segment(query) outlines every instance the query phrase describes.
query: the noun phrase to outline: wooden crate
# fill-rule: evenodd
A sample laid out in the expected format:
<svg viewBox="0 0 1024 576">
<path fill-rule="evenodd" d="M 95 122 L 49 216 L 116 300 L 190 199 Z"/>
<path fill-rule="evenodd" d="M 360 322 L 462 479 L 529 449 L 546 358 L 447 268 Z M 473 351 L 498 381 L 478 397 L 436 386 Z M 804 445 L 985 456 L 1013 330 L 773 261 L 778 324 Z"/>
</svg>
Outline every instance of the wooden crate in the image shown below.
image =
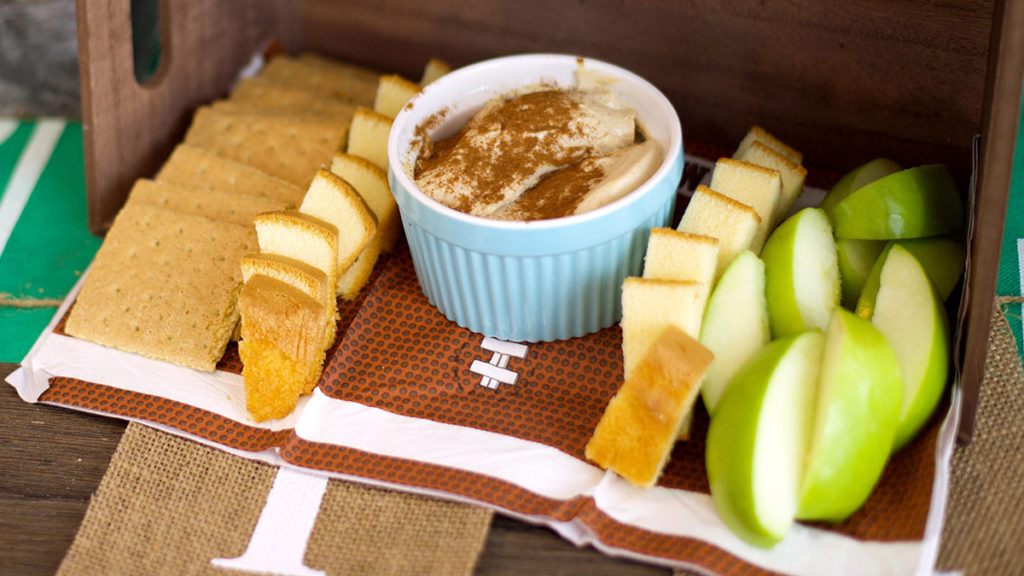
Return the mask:
<svg viewBox="0 0 1024 576">
<path fill-rule="evenodd" d="M 760 123 L 805 152 L 808 164 L 843 172 L 873 157 L 888 156 L 908 165 L 942 161 L 953 171 L 965 191 L 976 177 L 969 255 L 959 353 L 964 400 L 960 439 L 969 439 L 984 367 L 1024 71 L 1024 0 L 888 2 L 881 0 L 759 2 L 590 0 L 586 2 L 445 0 L 432 2 L 406 0 L 292 1 L 197 0 L 189 2 L 160 1 L 162 60 L 154 76 L 141 87 L 134 79 L 129 1 L 77 1 L 86 167 L 91 228 L 99 234 L 108 227 L 136 177 L 152 175 L 184 132 L 195 106 L 225 94 L 237 71 L 271 37 L 289 51 L 310 50 L 417 78 L 427 57 L 437 56 L 456 66 L 503 54 L 538 51 L 573 53 L 605 60 L 630 68 L 658 85 L 677 106 L 687 139 L 732 147 L 752 123 Z M 971 147 L 978 138 L 981 158 L 975 166 Z"/>
</svg>

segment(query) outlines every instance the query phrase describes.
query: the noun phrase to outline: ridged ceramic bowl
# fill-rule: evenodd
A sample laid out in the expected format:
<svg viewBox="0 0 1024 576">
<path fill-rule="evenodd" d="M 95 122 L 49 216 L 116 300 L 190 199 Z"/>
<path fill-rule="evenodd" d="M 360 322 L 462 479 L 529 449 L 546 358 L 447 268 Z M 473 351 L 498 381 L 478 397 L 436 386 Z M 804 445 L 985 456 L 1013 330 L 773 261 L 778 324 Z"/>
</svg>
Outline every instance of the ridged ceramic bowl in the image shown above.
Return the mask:
<svg viewBox="0 0 1024 576">
<path fill-rule="evenodd" d="M 604 62 L 569 55 L 531 54 L 497 58 L 458 69 L 426 86 L 395 118 L 388 142 L 389 180 L 398 205 L 419 283 L 429 302 L 453 322 L 472 331 L 504 340 L 537 342 L 566 339 L 592 333 L 618 322 L 621 316 L 621 285 L 626 276 L 640 275 L 650 228 L 669 224 L 683 167 L 683 138 L 679 118 L 667 98 L 651 84 L 632 72 Z M 633 107 L 648 138 L 659 141 L 665 158 L 651 178 L 633 192 L 592 212 L 560 218 L 528 222 L 499 221 L 468 215 L 436 202 L 418 189 L 411 174 L 415 160 L 417 128 L 429 124 L 434 140 L 452 134 L 488 100 L 524 86 L 543 82 L 566 86 L 575 86 L 575 71 L 582 68 L 615 80 L 611 88 L 623 102 Z"/>
</svg>

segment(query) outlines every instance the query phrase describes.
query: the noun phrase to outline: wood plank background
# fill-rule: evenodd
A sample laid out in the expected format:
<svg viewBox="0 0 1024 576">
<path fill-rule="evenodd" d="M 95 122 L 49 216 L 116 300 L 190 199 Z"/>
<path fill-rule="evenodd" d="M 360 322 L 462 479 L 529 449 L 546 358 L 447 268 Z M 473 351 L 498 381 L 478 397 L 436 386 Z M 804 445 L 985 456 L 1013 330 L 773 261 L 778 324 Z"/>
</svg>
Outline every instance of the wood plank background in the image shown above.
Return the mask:
<svg viewBox="0 0 1024 576">
<path fill-rule="evenodd" d="M 141 87 L 133 81 L 128 5 L 122 0 L 79 0 L 80 60 L 84 120 L 94 136 L 86 147 L 93 229 L 103 230 L 136 177 L 150 174 L 183 132 L 194 106 L 225 92 L 240 65 L 267 36 L 279 39 L 288 51 L 311 50 L 417 78 L 428 57 L 440 57 L 457 66 L 496 55 L 535 51 L 567 52 L 607 60 L 634 70 L 663 89 L 681 114 L 685 138 L 732 147 L 751 124 L 760 123 L 804 152 L 808 165 L 845 171 L 871 158 L 885 155 L 908 165 L 945 162 L 965 186 L 969 175 L 971 140 L 980 132 L 994 0 L 889 2 L 882 0 L 765 2 L 757 0 L 723 3 L 712 0 L 604 0 L 489 2 L 466 0 L 346 0 L 263 1 L 215 0 L 161 4 L 161 29 L 165 57 L 155 77 Z"/>
<path fill-rule="evenodd" d="M 674 103 L 682 119 L 685 137 L 729 147 L 739 140 L 752 123 L 761 123 L 803 151 L 809 165 L 846 170 L 880 155 L 906 163 L 945 162 L 965 177 L 971 138 L 980 131 L 993 4 L 992 0 L 890 2 L 883 0 L 824 2 L 815 0 L 719 2 L 715 0 L 622 0 L 483 2 L 472 1 L 348 0 L 342 9 L 329 0 L 302 1 L 300 46 L 417 77 L 426 56 L 439 56 L 459 65 L 507 53 L 537 51 L 567 52 L 603 59 L 625 66 L 657 84 Z"/>
</svg>

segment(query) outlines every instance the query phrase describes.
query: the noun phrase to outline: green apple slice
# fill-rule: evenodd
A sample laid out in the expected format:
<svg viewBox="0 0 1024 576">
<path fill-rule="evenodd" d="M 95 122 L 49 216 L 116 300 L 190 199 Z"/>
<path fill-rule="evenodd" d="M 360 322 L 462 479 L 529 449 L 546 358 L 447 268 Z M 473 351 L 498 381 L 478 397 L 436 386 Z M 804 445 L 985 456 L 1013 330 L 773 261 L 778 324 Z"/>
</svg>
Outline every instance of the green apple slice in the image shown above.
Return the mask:
<svg viewBox="0 0 1024 576">
<path fill-rule="evenodd" d="M 766 242 L 761 254 L 766 270 L 765 288 L 772 336 L 776 338 L 794 335 L 811 328 L 824 329 L 833 309 L 840 304 L 840 282 L 836 246 L 830 223 L 823 210 L 816 208 L 806 208 L 781 223 Z"/>
<path fill-rule="evenodd" d="M 902 170 L 902 166 L 894 161 L 884 158 L 879 158 L 868 162 L 852 170 L 839 180 L 826 195 L 819 206 L 827 211 L 833 206 L 857 190 L 874 181 Z"/>
<path fill-rule="evenodd" d="M 836 237 L 866 239 L 897 239 L 927 237 L 944 234 L 961 227 L 963 219 L 963 204 L 951 175 L 942 164 L 933 164 L 903 170 L 874 181 L 829 204 L 826 210 L 834 225 Z"/>
<path fill-rule="evenodd" d="M 846 519 L 866 501 L 880 478 L 890 454 L 899 420 L 903 389 L 901 384 L 900 367 L 892 347 L 882 333 L 869 322 L 842 308 L 836 308 L 827 327 L 818 383 L 815 415 L 797 517 L 802 520 L 840 521 Z"/>
<path fill-rule="evenodd" d="M 903 246 L 896 244 L 890 250 L 881 270 L 879 288 L 871 321 L 886 337 L 892 346 L 900 366 L 903 389 L 900 419 L 893 448 L 898 450 L 911 440 L 925 424 L 940 402 L 948 376 L 950 347 L 948 321 L 939 295 L 920 262 Z"/>
<path fill-rule="evenodd" d="M 836 243 L 838 263 L 841 282 L 841 305 L 852 310 L 856 305 L 862 289 L 874 265 L 886 244 L 886 241 L 876 240 L 838 239 Z"/>
<path fill-rule="evenodd" d="M 760 547 L 771 547 L 783 538 L 794 521 L 812 424 L 815 390 L 824 338 L 820 331 L 812 330 L 796 336 L 777 340 L 760 349 L 738 372 L 723 395 L 709 426 L 706 442 L 706 466 L 712 498 L 725 524 L 744 541 Z"/>
<path fill-rule="evenodd" d="M 869 320 L 873 312 L 879 287 L 881 270 L 887 256 L 893 245 L 899 244 L 915 256 L 935 286 L 942 301 L 947 300 L 959 281 L 964 271 L 966 252 L 964 245 L 952 239 L 941 237 L 891 241 L 883 248 L 865 282 L 855 308 L 857 315 Z"/>
<path fill-rule="evenodd" d="M 765 270 L 763 262 L 752 252 L 748 250 L 737 255 L 718 281 L 709 299 L 702 324 L 699 341 L 714 353 L 714 358 L 704 376 L 701 387 L 701 395 L 709 414 L 714 414 L 718 402 L 729 382 L 742 365 L 755 353 L 770 341 L 770 334 L 765 291 Z"/>
</svg>

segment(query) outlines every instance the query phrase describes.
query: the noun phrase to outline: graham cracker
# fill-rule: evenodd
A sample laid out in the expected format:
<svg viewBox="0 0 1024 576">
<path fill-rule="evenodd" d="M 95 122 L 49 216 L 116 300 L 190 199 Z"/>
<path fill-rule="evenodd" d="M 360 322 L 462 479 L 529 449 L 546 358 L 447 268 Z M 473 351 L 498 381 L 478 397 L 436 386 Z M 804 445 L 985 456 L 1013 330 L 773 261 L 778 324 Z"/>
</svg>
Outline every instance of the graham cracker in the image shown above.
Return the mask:
<svg viewBox="0 0 1024 576">
<path fill-rule="evenodd" d="M 278 56 L 266 64 L 257 77 L 263 79 L 288 86 L 300 88 L 336 98 L 359 105 L 372 106 L 376 95 L 379 73 L 359 66 L 337 62 L 311 54 L 304 54 L 298 57 Z"/>
<path fill-rule="evenodd" d="M 286 107 L 275 107 L 265 106 L 255 102 L 240 102 L 232 100 L 215 100 L 208 105 L 216 111 L 221 113 L 239 116 L 261 116 L 291 118 L 314 121 L 321 119 L 331 122 L 350 122 L 354 112 L 354 108 L 328 112 L 318 111 L 314 106 L 306 109 L 293 109 Z"/>
<path fill-rule="evenodd" d="M 182 143 L 177 145 L 155 178 L 158 181 L 201 188 L 276 199 L 285 202 L 288 208 L 296 208 L 301 202 L 305 193 L 305 189 L 253 167 L 218 155 L 205 149 Z"/>
<path fill-rule="evenodd" d="M 232 105 L 248 107 L 254 110 L 302 115 L 324 116 L 351 119 L 356 107 L 351 103 L 328 95 L 320 94 L 310 90 L 289 86 L 258 77 L 243 79 L 231 93 L 229 100 L 219 102 L 218 106 Z"/>
<path fill-rule="evenodd" d="M 256 235 L 254 229 L 137 202 L 125 206 L 118 215 L 95 259 L 67 321 L 66 332 L 74 336 L 114 348 L 205 371 L 214 371 L 238 320 L 236 297 L 241 285 L 239 262 L 242 256 L 257 249 Z"/>
<path fill-rule="evenodd" d="M 251 166 L 303 188 L 307 187 L 320 166 L 330 163 L 334 153 L 346 142 L 350 122 L 342 120 L 328 120 L 317 117 L 296 117 L 280 115 L 259 115 L 228 113 L 204 106 L 197 111 L 184 139 L 185 143 L 205 149 L 224 157 Z"/>
<path fill-rule="evenodd" d="M 141 202 L 182 213 L 196 215 L 243 226 L 252 226 L 254 218 L 259 213 L 287 208 L 286 202 L 269 198 L 250 196 L 216 190 L 205 190 L 191 187 L 144 179 L 135 182 L 128 199 L 128 203 Z"/>
</svg>

